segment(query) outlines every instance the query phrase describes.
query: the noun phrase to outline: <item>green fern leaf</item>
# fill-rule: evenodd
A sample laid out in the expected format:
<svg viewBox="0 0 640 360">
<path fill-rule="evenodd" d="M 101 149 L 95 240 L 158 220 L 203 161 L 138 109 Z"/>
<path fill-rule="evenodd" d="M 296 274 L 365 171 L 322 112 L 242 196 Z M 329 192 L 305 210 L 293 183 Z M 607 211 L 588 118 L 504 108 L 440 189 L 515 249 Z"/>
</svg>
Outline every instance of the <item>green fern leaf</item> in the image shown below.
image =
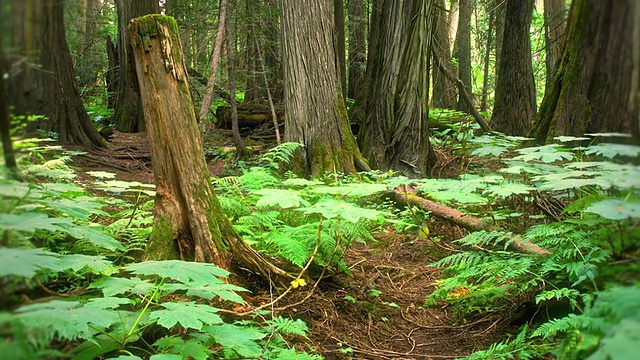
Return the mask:
<svg viewBox="0 0 640 360">
<path fill-rule="evenodd" d="M 354 183 L 350 184 L 346 184 L 341 186 L 322 186 L 313 188 L 312 191 L 319 194 L 327 194 L 349 196 L 361 197 L 368 196 L 381 192 L 388 190 L 388 185 L 384 184 L 376 183 Z"/>
<path fill-rule="evenodd" d="M 309 330 L 305 322 L 300 319 L 293 320 L 289 318 L 278 316 L 271 321 L 271 325 L 275 327 L 278 333 L 286 334 L 290 334 L 297 335 L 308 339 L 307 334 Z"/>
<path fill-rule="evenodd" d="M 83 220 L 88 220 L 91 215 L 98 215 L 109 216 L 109 214 L 102 210 L 103 204 L 92 197 L 82 196 L 71 199 L 57 199 L 54 201 L 41 201 L 42 205 L 46 205 L 63 214 L 67 214 L 75 218 Z"/>
<path fill-rule="evenodd" d="M 194 302 L 180 302 L 178 303 L 163 303 L 159 306 L 163 307 L 167 310 L 155 310 L 150 313 L 150 320 L 157 320 L 158 324 L 168 329 L 179 323 L 183 328 L 190 328 L 198 330 L 202 329 L 203 325 L 223 324 L 222 318 L 217 313 L 218 309 L 207 305 L 197 304 Z"/>
<path fill-rule="evenodd" d="M 209 283 L 213 284 L 222 282 L 218 277 L 227 277 L 230 273 L 212 264 L 204 263 L 188 262 L 176 260 L 166 260 L 164 261 L 147 261 L 128 265 L 124 267 L 124 270 L 141 275 L 154 275 L 163 278 L 170 278 L 186 284 L 190 281 L 194 281 L 198 283 Z"/>
<path fill-rule="evenodd" d="M 350 203 L 343 201 L 330 199 L 328 200 L 320 201 L 309 207 L 299 210 L 306 214 L 313 214 L 315 213 L 323 215 L 326 219 L 332 219 L 336 217 L 339 217 L 350 222 L 354 223 L 358 222 L 361 218 L 372 220 L 383 219 L 383 213 L 376 210 L 362 208 Z"/>
<path fill-rule="evenodd" d="M 261 195 L 256 204 L 258 207 L 267 207 L 277 205 L 284 209 L 302 206 L 309 206 L 309 202 L 300 197 L 299 193 L 295 191 L 284 189 L 259 189 L 261 190 L 254 191 L 253 194 Z"/>
<path fill-rule="evenodd" d="M 204 329 L 204 331 L 212 336 L 217 343 L 224 347 L 232 350 L 242 357 L 260 357 L 262 354 L 262 347 L 255 342 L 263 338 L 267 335 L 266 334 L 254 328 L 246 326 L 239 326 L 231 324 L 220 324 L 222 325 L 209 326 Z"/>
<path fill-rule="evenodd" d="M 309 180 L 301 178 L 293 178 L 283 181 L 283 185 L 290 187 L 308 187 L 318 185 L 322 185 L 325 183 L 324 182 L 317 180 Z"/>
</svg>

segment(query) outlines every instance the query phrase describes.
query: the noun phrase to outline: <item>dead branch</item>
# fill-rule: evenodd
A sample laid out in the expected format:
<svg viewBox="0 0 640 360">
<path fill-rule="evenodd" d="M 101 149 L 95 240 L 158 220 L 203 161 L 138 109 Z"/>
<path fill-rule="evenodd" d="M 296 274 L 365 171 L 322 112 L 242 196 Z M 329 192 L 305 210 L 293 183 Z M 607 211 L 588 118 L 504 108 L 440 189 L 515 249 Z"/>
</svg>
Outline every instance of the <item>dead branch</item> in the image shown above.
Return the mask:
<svg viewBox="0 0 640 360">
<path fill-rule="evenodd" d="M 464 213 L 460 211 L 439 203 L 425 199 L 417 195 L 417 191 L 409 185 L 399 187 L 386 193 L 386 195 L 391 196 L 395 202 L 402 206 L 412 205 L 429 212 L 436 217 L 448 221 L 469 231 L 496 231 L 503 230 L 498 227 L 481 219 Z M 514 250 L 525 253 L 530 253 L 542 255 L 550 255 L 551 252 L 516 235 L 508 245 Z"/>
</svg>

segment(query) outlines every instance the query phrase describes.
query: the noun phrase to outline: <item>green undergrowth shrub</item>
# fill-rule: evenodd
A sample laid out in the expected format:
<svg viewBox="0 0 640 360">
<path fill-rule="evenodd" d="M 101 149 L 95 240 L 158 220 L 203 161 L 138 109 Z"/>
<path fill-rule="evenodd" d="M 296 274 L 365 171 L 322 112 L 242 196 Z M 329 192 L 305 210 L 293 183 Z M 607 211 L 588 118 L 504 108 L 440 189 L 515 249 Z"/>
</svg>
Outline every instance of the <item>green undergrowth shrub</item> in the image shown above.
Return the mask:
<svg viewBox="0 0 640 360">
<path fill-rule="evenodd" d="M 214 265 L 179 261 L 153 261 L 135 262 L 134 252 L 143 250 L 152 220 L 152 187 L 140 183 L 117 181 L 112 174 L 104 172 L 89 173 L 95 179 L 87 184 L 95 191 L 104 191 L 105 197 L 91 195 L 69 167 L 70 153 L 55 155 L 42 153 L 35 142 L 30 147 L 25 145 L 20 168 L 33 182 L 17 182 L 0 173 L 0 296 L 0 352 L 3 358 L 18 359 L 55 358 L 90 359 L 101 358 L 156 359 L 255 358 L 274 359 L 319 359 L 307 344 L 308 329 L 302 321 L 278 316 L 267 311 L 259 311 L 244 317 L 237 317 L 230 309 L 246 306 L 241 294 L 248 291 L 227 281 L 228 273 Z"/>
<path fill-rule="evenodd" d="M 432 264 L 443 269 L 444 278 L 437 283 L 438 289 L 427 297 L 426 304 L 430 306 L 444 302 L 453 305 L 459 322 L 463 322 L 492 313 L 508 316 L 525 310 L 524 321 L 532 324 L 511 340 L 507 340 L 468 358 L 539 358 L 545 354 L 552 354 L 562 359 L 608 359 L 625 358 L 622 351 L 637 341 L 638 327 L 640 283 L 638 259 L 640 246 L 640 167 L 630 161 L 640 156 L 640 147 L 608 143 L 589 143 L 593 138 L 557 137 L 558 143 L 531 147 L 517 147 L 522 138 L 486 135 L 469 140 L 472 147 L 466 156 L 480 163 L 483 157 L 497 164 L 497 172 L 484 165 L 477 166 L 477 174 L 466 174 L 457 179 L 416 181 L 425 196 L 460 207 L 507 230 L 473 232 L 456 242 L 462 249 Z M 514 252 L 507 247 L 511 242 L 525 240 L 550 251 L 550 255 Z M 531 213 L 529 203 L 546 209 L 539 213 Z M 556 211 L 544 204 L 562 204 Z M 588 144 L 582 146 L 570 145 L 580 142 Z M 614 134 L 593 134 L 602 137 Z"/>
</svg>

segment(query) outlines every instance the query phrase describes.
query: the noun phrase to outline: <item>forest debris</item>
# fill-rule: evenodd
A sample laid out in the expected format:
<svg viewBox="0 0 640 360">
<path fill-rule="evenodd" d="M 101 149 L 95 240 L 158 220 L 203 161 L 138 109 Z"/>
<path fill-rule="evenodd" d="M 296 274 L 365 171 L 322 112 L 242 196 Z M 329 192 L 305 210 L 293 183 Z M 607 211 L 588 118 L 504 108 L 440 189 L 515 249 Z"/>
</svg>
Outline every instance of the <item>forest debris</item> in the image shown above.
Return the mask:
<svg viewBox="0 0 640 360">
<path fill-rule="evenodd" d="M 393 190 L 387 192 L 386 195 L 390 195 L 399 205 L 412 205 L 429 212 L 436 217 L 450 222 L 470 231 L 498 231 L 503 230 L 498 227 L 481 219 L 464 213 L 460 211 L 439 203 L 425 199 L 417 195 L 417 190 L 413 189 L 410 184 L 406 186 L 401 186 Z M 551 252 L 519 236 L 515 236 L 509 244 L 509 247 L 516 251 L 550 256 Z"/>
</svg>

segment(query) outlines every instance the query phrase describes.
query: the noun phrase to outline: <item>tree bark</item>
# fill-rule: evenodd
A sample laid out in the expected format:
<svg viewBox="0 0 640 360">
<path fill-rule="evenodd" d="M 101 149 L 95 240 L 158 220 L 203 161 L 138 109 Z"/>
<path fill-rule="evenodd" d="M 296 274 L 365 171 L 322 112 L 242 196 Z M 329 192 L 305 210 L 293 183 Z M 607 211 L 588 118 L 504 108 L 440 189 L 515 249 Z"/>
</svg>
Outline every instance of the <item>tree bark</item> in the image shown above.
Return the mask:
<svg viewBox="0 0 640 360">
<path fill-rule="evenodd" d="M 376 29 L 371 38 L 369 56 L 367 63 L 367 82 L 369 89 L 365 103 L 366 120 L 362 125 L 358 138 L 364 154 L 369 160 L 372 167 L 385 171 L 391 169 L 399 171 L 408 176 L 426 177 L 436 159 L 429 142 L 428 115 L 429 61 L 433 3 L 419 0 L 383 0 L 378 8 L 374 6 L 372 18 L 372 28 Z"/>
<path fill-rule="evenodd" d="M 142 97 L 143 108 L 148 120 L 147 131 L 150 142 L 156 189 L 154 224 L 146 255 L 149 259 L 164 259 L 181 258 L 204 262 L 211 262 L 228 269 L 231 263 L 227 251 L 231 250 L 239 266 L 243 266 L 280 285 L 285 285 L 291 278 L 283 271 L 271 264 L 243 242 L 223 212 L 210 184 L 201 137 L 190 91 L 176 22 L 173 18 L 155 14 L 135 19 L 130 26 L 131 43 Z"/>
<path fill-rule="evenodd" d="M 494 25 L 495 13 L 489 9 L 487 9 L 489 16 L 487 34 L 486 45 L 483 63 L 484 67 L 483 72 L 483 82 L 481 99 L 480 106 L 480 111 L 487 111 L 487 101 L 489 90 L 489 78 L 490 76 L 489 71 L 490 67 L 491 55 L 493 44 L 493 31 Z"/>
<path fill-rule="evenodd" d="M 17 178 L 18 171 L 10 133 L 10 120 L 8 108 L 7 93 L 5 74 L 8 74 L 8 61 L 5 56 L 3 47 L 0 44 L 0 138 L 2 142 L 4 164 L 11 175 Z M 5 15 L 1 9 L 0 10 L 0 15 Z"/>
<path fill-rule="evenodd" d="M 438 0 L 435 10 L 435 15 L 434 28 L 433 32 L 434 36 L 432 48 L 433 56 L 441 60 L 441 65 L 450 72 L 452 72 L 450 60 L 451 58 L 451 44 L 449 40 L 449 30 L 450 26 L 446 9 L 446 0 Z M 458 95 L 456 89 L 456 85 L 448 78 L 440 67 L 434 67 L 433 72 L 433 97 L 432 102 L 433 106 L 438 108 L 455 109 Z"/>
<path fill-rule="evenodd" d="M 366 66 L 366 43 L 365 32 L 367 21 L 367 17 L 364 5 L 362 0 L 348 0 L 348 20 L 349 38 L 348 61 L 348 82 L 347 97 L 356 99 L 361 89 L 364 78 Z"/>
<path fill-rule="evenodd" d="M 280 14 L 279 1 L 275 0 L 264 0 L 265 4 L 265 10 L 264 19 L 261 23 L 264 30 L 264 50 L 263 55 L 268 72 L 267 73 L 274 104 L 282 104 L 284 97 L 284 85 L 282 69 L 282 56 L 280 40 L 281 29 L 280 28 Z"/>
<path fill-rule="evenodd" d="M 556 65 L 562 54 L 566 27 L 565 0 L 544 0 L 544 13 L 545 43 L 546 59 L 545 57 L 546 69 L 546 84 L 545 89 L 549 88 L 554 74 Z"/>
<path fill-rule="evenodd" d="M 247 152 L 247 149 L 240 135 L 238 125 L 238 118 L 235 86 L 234 61 L 233 50 L 231 38 L 231 32 L 229 22 L 227 22 L 225 26 L 226 40 L 227 44 L 226 48 L 227 56 L 229 91 L 231 95 L 230 100 L 232 115 L 232 133 L 236 150 L 236 159 L 240 160 L 244 158 Z"/>
<path fill-rule="evenodd" d="M 498 72 L 492 121 L 492 128 L 508 135 L 525 136 L 529 130 L 536 113 L 536 98 L 531 55 L 530 30 L 534 0 L 507 0 L 505 29 L 509 29 L 504 34 L 501 55 L 500 67 Z"/>
<path fill-rule="evenodd" d="M 345 104 L 339 90 L 338 70 L 336 66 L 333 42 L 333 22 L 332 9 L 329 2 L 322 0 L 312 0 L 304 2 L 297 0 L 283 0 L 281 4 L 282 14 L 282 35 L 283 67 L 285 86 L 285 141 L 302 143 L 306 146 L 302 151 L 302 163 L 303 171 L 313 176 L 338 172 L 353 174 L 359 170 L 370 169 L 358 148 L 351 132 Z"/>
<path fill-rule="evenodd" d="M 344 0 L 333 0 L 334 8 L 334 16 L 335 42 L 336 64 L 338 71 L 338 77 L 340 85 L 341 94 L 344 100 L 346 100 L 347 89 L 346 86 L 346 53 L 345 30 L 345 21 Z"/>
<path fill-rule="evenodd" d="M 130 41 L 127 29 L 131 20 L 137 17 L 149 14 L 159 13 L 159 5 L 158 0 L 116 0 L 116 4 L 118 15 L 118 38 L 116 47 L 118 58 L 118 92 L 113 119 L 116 127 L 119 131 L 129 133 L 145 131 L 145 120 L 140 97 L 140 92 L 132 55 Z"/>
<path fill-rule="evenodd" d="M 223 39 L 225 28 L 227 6 L 228 0 L 220 0 L 220 9 L 217 33 L 211 63 L 211 73 L 207 84 L 207 88 L 201 106 L 199 114 L 199 120 L 204 123 L 208 117 L 207 115 L 212 101 L 220 55 Z M 227 45 L 231 47 L 231 44 Z"/>
<path fill-rule="evenodd" d="M 13 67 L 17 74 L 9 78 L 9 102 L 14 108 L 14 115 L 45 115 L 47 119 L 36 122 L 36 127 L 46 131 L 58 132 L 58 141 L 64 144 L 75 144 L 90 147 L 101 147 L 107 144 L 94 127 L 81 101 L 68 45 L 65 37 L 63 0 L 14 0 L 12 4 L 13 48 L 21 60 L 14 63 Z"/>
<path fill-rule="evenodd" d="M 610 2 L 605 2 L 594 0 L 575 0 L 571 6 L 568 24 L 566 43 L 563 53 L 549 88 L 546 92 L 533 128 L 530 134 L 540 143 L 544 143 L 559 135 L 579 136 L 588 133 L 618 132 L 632 134 L 632 141 L 638 142 L 640 102 L 632 95 L 638 84 L 638 62 L 634 60 L 634 31 L 639 26 L 634 17 L 640 6 L 635 0 L 625 0 Z"/>
<path fill-rule="evenodd" d="M 471 16 L 471 5 L 470 0 L 459 0 L 459 15 L 458 26 L 456 34 L 456 38 L 454 44 L 453 57 L 457 59 L 458 65 L 458 77 L 466 87 L 469 94 L 473 95 L 472 77 L 471 70 L 472 66 L 471 61 L 471 32 L 470 28 Z M 469 113 L 470 109 L 465 100 L 459 95 L 457 107 L 457 110 Z"/>
</svg>

